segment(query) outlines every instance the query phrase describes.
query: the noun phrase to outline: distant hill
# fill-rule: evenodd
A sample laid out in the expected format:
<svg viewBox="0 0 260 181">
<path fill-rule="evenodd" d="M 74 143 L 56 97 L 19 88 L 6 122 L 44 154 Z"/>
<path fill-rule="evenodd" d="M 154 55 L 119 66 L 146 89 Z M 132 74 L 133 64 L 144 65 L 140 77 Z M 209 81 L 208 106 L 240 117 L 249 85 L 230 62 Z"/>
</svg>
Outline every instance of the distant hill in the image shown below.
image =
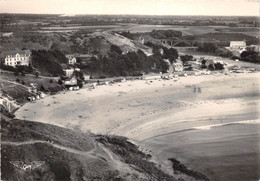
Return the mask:
<svg viewBox="0 0 260 181">
<path fill-rule="evenodd" d="M 0 37 L 1 44 L 0 45 L 0 51 L 23 49 L 23 48 L 31 50 L 41 50 L 43 49 L 48 50 L 52 50 L 57 49 L 67 54 L 75 54 L 73 53 L 88 54 L 102 56 L 106 55 L 109 51 L 112 44 L 118 45 L 124 52 L 131 51 L 136 51 L 141 48 L 145 48 L 146 47 L 141 47 L 130 41 L 130 39 L 111 33 L 105 32 L 93 32 L 81 30 L 75 32 L 53 32 L 49 33 L 37 32 L 28 32 L 26 31 L 14 32 L 12 36 L 6 37 Z"/>
</svg>

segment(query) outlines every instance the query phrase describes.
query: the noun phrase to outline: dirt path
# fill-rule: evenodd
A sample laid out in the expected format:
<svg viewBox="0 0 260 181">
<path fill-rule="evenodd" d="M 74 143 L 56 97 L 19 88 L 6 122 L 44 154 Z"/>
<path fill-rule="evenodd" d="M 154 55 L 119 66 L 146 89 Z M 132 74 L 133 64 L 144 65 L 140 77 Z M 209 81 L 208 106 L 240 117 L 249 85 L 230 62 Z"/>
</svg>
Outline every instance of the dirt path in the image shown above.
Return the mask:
<svg viewBox="0 0 260 181">
<path fill-rule="evenodd" d="M 35 140 L 31 141 L 17 142 L 11 142 L 1 141 L 0 144 L 6 145 L 17 146 L 28 145 L 40 143 L 44 143 L 52 146 L 59 149 L 64 150 L 70 153 L 82 155 L 84 156 L 92 154 L 96 151 L 96 145 L 94 144 L 93 143 L 94 147 L 94 148 L 90 150 L 86 151 L 83 151 L 75 149 L 68 147 L 53 143 L 54 142 L 46 141 L 39 140 Z"/>
</svg>

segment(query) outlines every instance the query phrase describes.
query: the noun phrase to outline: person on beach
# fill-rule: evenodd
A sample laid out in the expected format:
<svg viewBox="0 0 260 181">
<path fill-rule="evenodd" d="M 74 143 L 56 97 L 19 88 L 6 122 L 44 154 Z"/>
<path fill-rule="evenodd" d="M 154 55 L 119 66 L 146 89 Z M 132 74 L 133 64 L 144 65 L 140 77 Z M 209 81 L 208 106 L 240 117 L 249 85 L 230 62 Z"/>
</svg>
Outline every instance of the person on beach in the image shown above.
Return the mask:
<svg viewBox="0 0 260 181">
<path fill-rule="evenodd" d="M 196 87 L 194 87 L 193 91 L 195 94 L 197 90 Z"/>
<path fill-rule="evenodd" d="M 198 91 L 198 93 L 201 93 L 201 88 L 199 86 Z"/>
</svg>

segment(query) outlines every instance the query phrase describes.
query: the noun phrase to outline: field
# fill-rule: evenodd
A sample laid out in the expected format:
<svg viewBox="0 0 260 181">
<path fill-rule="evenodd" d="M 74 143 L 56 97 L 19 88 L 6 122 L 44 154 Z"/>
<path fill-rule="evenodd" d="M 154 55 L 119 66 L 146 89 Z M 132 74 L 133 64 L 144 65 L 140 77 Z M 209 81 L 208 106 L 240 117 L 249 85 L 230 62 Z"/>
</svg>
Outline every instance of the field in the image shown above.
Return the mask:
<svg viewBox="0 0 260 181">
<path fill-rule="evenodd" d="M 111 31 L 128 31 L 132 33 L 139 33 L 150 32 L 154 30 L 172 30 L 181 31 L 183 34 L 183 36 L 192 35 L 196 35 L 212 33 L 217 33 L 221 32 L 226 33 L 239 33 L 254 36 L 258 35 L 260 29 L 255 27 L 242 28 L 240 27 L 218 26 L 191 26 L 169 25 L 151 25 L 129 24 L 121 24 L 119 25 L 111 25 L 89 26 L 81 26 L 59 27 L 44 27 L 36 31 L 45 32 L 61 32 L 76 31 L 80 30 Z"/>
<path fill-rule="evenodd" d="M 130 25 L 122 28 L 118 28 L 115 30 L 120 31 L 130 31 L 131 33 L 146 32 L 150 32 L 153 30 L 173 30 L 180 31 L 182 32 L 184 36 L 189 35 L 195 35 L 202 34 L 218 32 L 214 29 L 219 28 L 227 28 L 222 26 L 217 27 L 203 26 L 187 26 L 169 25 Z"/>
</svg>

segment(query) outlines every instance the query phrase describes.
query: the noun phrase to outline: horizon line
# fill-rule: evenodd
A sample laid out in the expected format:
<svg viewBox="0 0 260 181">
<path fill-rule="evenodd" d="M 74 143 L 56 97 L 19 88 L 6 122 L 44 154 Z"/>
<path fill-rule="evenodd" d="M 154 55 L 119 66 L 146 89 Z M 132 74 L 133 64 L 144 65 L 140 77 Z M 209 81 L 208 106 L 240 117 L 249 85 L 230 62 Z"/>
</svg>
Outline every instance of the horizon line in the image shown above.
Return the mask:
<svg viewBox="0 0 260 181">
<path fill-rule="evenodd" d="M 220 16 L 229 17 L 233 16 L 240 17 L 256 17 L 260 18 L 260 14 L 258 15 L 179 15 L 167 15 L 153 14 L 155 15 L 149 14 L 94 14 L 90 13 L 86 14 L 81 13 L 77 14 L 71 13 L 19 13 L 3 12 L 4 13 L 0 13 L 0 15 L 5 14 L 14 14 L 27 15 L 25 14 L 32 15 L 60 15 L 77 16 L 87 15 L 104 16 L 102 15 L 109 16 Z"/>
</svg>

